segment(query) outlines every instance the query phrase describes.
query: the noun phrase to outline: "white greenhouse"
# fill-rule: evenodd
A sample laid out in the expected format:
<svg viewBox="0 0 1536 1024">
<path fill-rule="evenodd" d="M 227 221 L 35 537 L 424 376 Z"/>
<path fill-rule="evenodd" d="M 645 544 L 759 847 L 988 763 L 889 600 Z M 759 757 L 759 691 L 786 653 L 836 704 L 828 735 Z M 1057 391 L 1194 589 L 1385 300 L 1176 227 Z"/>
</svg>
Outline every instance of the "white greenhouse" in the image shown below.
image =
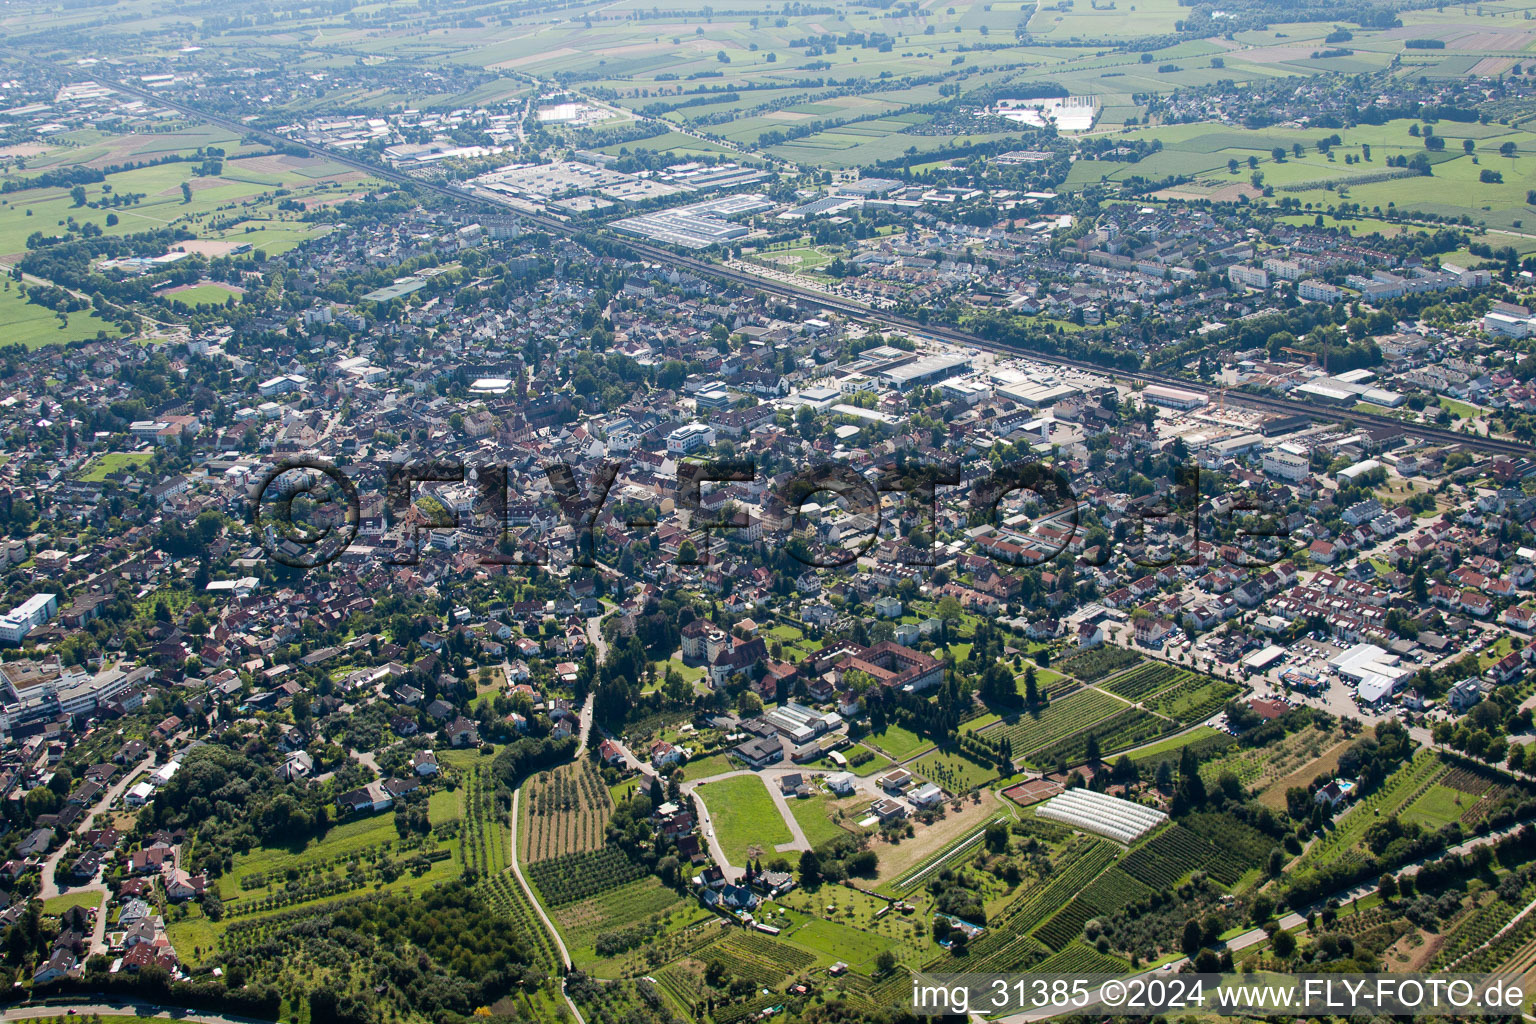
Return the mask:
<svg viewBox="0 0 1536 1024">
<path fill-rule="evenodd" d="M 1169 818 L 1166 813 L 1125 800 L 1080 788 L 1070 789 L 1046 802 L 1037 811 L 1037 816 L 1059 822 L 1070 827 L 1102 835 L 1128 844 Z"/>
</svg>

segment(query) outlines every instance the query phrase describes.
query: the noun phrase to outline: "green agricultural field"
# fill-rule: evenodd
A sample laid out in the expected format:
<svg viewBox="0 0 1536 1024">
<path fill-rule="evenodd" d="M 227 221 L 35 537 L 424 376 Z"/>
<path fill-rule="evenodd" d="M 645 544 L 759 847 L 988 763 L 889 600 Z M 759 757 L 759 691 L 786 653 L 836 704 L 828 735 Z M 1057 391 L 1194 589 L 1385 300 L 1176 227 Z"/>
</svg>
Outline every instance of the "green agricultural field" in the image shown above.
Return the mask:
<svg viewBox="0 0 1536 1024">
<path fill-rule="evenodd" d="M 693 791 L 705 804 L 715 827 L 722 850 L 733 864 L 743 864 L 747 858 L 749 849 L 762 851 L 763 855 L 771 855 L 777 845 L 787 843 L 793 839 L 762 778 L 750 774 L 701 785 Z"/>
<path fill-rule="evenodd" d="M 282 224 L 295 235 L 312 236 L 317 228 L 298 221 L 296 213 L 279 214 L 275 190 L 287 188 L 296 200 L 361 192 L 371 184 L 362 175 L 320 158 L 260 157 L 245 161 L 225 161 L 231 172 L 262 181 L 219 176 L 199 177 L 192 173 L 198 164 L 170 163 L 109 174 L 105 182 L 87 186 L 87 205 L 77 207 L 66 188 L 31 188 L 0 197 L 0 257 L 20 255 L 26 251 L 26 238 L 35 232 L 56 236 L 68 228 L 70 222 L 96 224 L 106 235 L 122 235 L 181 224 L 202 238 L 256 245 L 274 252 L 286 247 L 289 239 L 274 232 L 270 248 L 262 231 L 245 229 Z M 132 205 L 91 207 L 116 195 L 142 195 Z M 212 228 L 211 220 L 233 219 L 236 223 L 230 228 Z M 183 197 L 182 183 L 192 188 L 190 202 Z M 107 224 L 109 213 L 116 217 L 116 224 Z"/>
<path fill-rule="evenodd" d="M 1028 711 L 1005 719 L 1003 723 L 986 730 L 983 735 L 992 740 L 1009 738 L 1016 757 L 1020 757 L 1035 749 L 1095 724 L 1129 707 L 1126 702 L 1109 694 L 1091 688 L 1077 691 L 1040 709 Z"/>
<path fill-rule="evenodd" d="M 1477 798 L 1445 785 L 1438 783 L 1429 787 L 1422 795 L 1402 809 L 1400 815 L 1403 821 L 1415 821 L 1432 830 L 1440 828 L 1452 822 L 1459 822 L 1464 812 L 1477 802 Z"/>
<path fill-rule="evenodd" d="M 167 923 L 166 930 L 179 956 L 185 963 L 200 964 L 217 949 L 222 931 L 221 926 L 203 915 L 200 905 L 194 902 L 186 905 L 186 916 L 178 920 L 174 918 Z"/>
<path fill-rule="evenodd" d="M 1135 760 L 1159 760 L 1190 745 L 1206 743 L 1226 735 L 1216 729 L 1202 725 L 1188 731 L 1137 750 L 1134 755 Z"/>
<path fill-rule="evenodd" d="M 948 793 L 960 794 L 985 785 L 999 774 L 994 766 L 984 766 L 961 754 L 951 754 L 936 750 L 919 758 L 911 767 L 918 774 L 937 784 Z"/>
<path fill-rule="evenodd" d="M 1176 22 L 1186 16 L 1188 10 L 1173 0 L 1140 0 L 1133 5 L 1108 4 L 1101 6 L 1074 5 L 1067 11 L 1052 9 L 1043 4 L 1038 5 L 1027 26 L 1029 34 L 1056 40 L 1120 38 L 1141 35 L 1155 36 L 1172 33 Z"/>
<path fill-rule="evenodd" d="M 645 150 L 659 153 L 670 152 L 689 154 L 736 156 L 741 155 L 736 151 L 682 132 L 671 131 L 654 137 L 606 146 L 599 151 L 611 155 L 617 155 Z"/>
<path fill-rule="evenodd" d="M 1321 867 L 1352 856 L 1372 823 L 1397 816 L 1448 774 L 1450 767 L 1437 755 L 1422 749 L 1380 788 L 1335 821 L 1332 829 L 1313 841 L 1294 868 Z M 1444 802 L 1432 800 L 1425 810 L 1427 814 L 1445 811 Z"/>
<path fill-rule="evenodd" d="M 428 808 L 429 820 L 434 827 L 461 818 L 463 813 L 463 803 L 459 790 L 452 791 L 444 789 L 433 793 L 429 799 Z"/>
<path fill-rule="evenodd" d="M 1190 674 L 1146 705 L 1149 709 L 1188 724 L 1206 719 L 1219 711 L 1231 697 L 1240 692 L 1240 688 L 1234 684 L 1195 674 Z"/>
<path fill-rule="evenodd" d="M 867 973 L 881 949 L 870 941 L 881 942 L 893 951 L 901 963 L 916 967 L 931 955 L 933 947 L 928 927 L 927 898 L 921 891 L 906 896 L 916 907 L 916 913 L 905 915 L 886 911 L 887 900 L 854 889 L 824 887 L 816 892 L 795 889 L 777 901 L 787 909 L 782 916 L 786 933 L 797 932 L 813 920 L 832 927 L 812 927 L 802 940 L 792 935 L 789 940 L 796 945 L 818 955 L 818 961 L 827 964 L 841 959 L 861 973 Z M 844 936 L 846 930 L 865 937 L 862 941 L 849 938 L 848 950 L 861 954 L 870 950 L 868 960 L 858 961 L 828 942 Z"/>
<path fill-rule="evenodd" d="M 1526 204 L 1526 192 L 1536 186 L 1536 133 L 1507 125 L 1441 121 L 1433 129 L 1446 143 L 1444 151 L 1427 151 L 1423 138 L 1409 135 L 1410 120 L 1399 120 L 1380 125 L 1360 125 L 1340 130 L 1267 128 L 1252 130 L 1230 125 L 1201 123 L 1132 129 L 1127 137 L 1161 144 L 1162 150 L 1134 164 L 1086 160 L 1076 162 L 1064 187 L 1069 188 L 1136 175 L 1151 177 L 1180 174 L 1193 180 L 1171 191 L 1198 194 L 1248 182 L 1253 172 L 1247 161 L 1254 158 L 1265 185 L 1274 187 L 1276 197 L 1295 198 L 1307 209 L 1324 209 L 1345 199 L 1362 205 L 1366 211 L 1395 209 L 1453 217 L 1468 216 L 1493 228 L 1514 228 L 1514 222 L 1536 217 L 1536 208 Z M 1388 158 L 1414 156 L 1426 152 L 1434 162 L 1432 177 L 1388 167 Z M 1336 134 L 1343 140 L 1326 154 L 1316 149 L 1318 140 Z M 1515 145 L 1514 155 L 1504 156 L 1498 151 L 1506 142 Z M 1472 140 L 1474 152 L 1464 153 L 1463 140 Z M 1485 170 L 1503 180 L 1482 181 Z M 1276 160 L 1271 150 L 1283 149 L 1283 159 Z M 1301 145 L 1300 157 L 1292 148 Z"/>
<path fill-rule="evenodd" d="M 216 126 L 192 122 L 167 124 L 164 131 L 121 133 L 92 129 L 81 129 L 49 136 L 46 151 L 25 158 L 25 167 L 12 167 L 0 173 L 0 178 L 25 180 L 42 171 L 81 166 L 100 168 L 162 158 L 172 155 L 192 157 L 197 149 L 209 146 L 220 147 L 230 156 L 251 152 L 253 147 L 244 143 L 237 134 Z"/>
<path fill-rule="evenodd" d="M 284 874 L 289 868 L 297 868 L 321 860 L 337 858 L 389 842 L 397 838 L 394 822 L 394 811 L 363 816 L 333 827 L 323 838 L 308 840 L 299 847 L 257 846 L 247 853 L 235 856 L 233 869 L 228 875 L 232 892 L 237 892 L 243 879 L 256 874 L 271 876 Z"/>
<path fill-rule="evenodd" d="M 564 905 L 553 911 L 553 918 L 572 954 L 578 960 L 600 960 L 593 947 L 598 935 L 627 927 L 656 915 L 673 915 L 682 910 L 688 920 L 695 916 L 687 913 L 697 905 L 684 900 L 652 875 L 615 887 L 591 898 Z"/>
</svg>

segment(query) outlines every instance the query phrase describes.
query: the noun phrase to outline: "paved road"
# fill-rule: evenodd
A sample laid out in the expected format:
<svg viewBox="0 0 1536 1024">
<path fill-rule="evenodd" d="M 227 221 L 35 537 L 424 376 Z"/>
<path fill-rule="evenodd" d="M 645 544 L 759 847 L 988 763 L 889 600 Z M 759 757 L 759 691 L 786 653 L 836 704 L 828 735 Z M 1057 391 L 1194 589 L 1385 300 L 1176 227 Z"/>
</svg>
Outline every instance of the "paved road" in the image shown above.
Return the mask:
<svg viewBox="0 0 1536 1024">
<path fill-rule="evenodd" d="M 596 658 L 599 664 L 605 663 L 608 654 L 609 646 L 602 634 L 601 627 L 602 615 L 589 617 L 586 621 L 586 630 L 589 641 L 596 649 Z"/>
<path fill-rule="evenodd" d="M 572 962 L 559 931 L 550 919 L 521 872 L 518 856 L 518 829 L 521 789 L 520 785 L 513 793 L 511 808 L 511 825 L 509 837 L 509 861 L 511 870 L 518 884 L 538 915 L 544 927 L 552 937 L 557 949 L 564 969 L 571 970 Z M 578 1024 L 585 1024 L 585 1020 L 578 1007 L 566 991 L 565 980 L 560 978 L 561 995 Z"/>
<path fill-rule="evenodd" d="M 511 808 L 511 823 L 509 839 L 509 860 L 511 869 L 520 887 L 533 906 L 544 925 L 553 937 L 563 965 L 568 969 L 572 962 L 558 930 L 546 914 L 542 906 L 521 871 L 519 860 L 518 829 L 521 786 L 513 792 Z"/>
<path fill-rule="evenodd" d="M 109 787 L 99 800 L 82 818 L 72 832 L 79 833 L 89 831 L 97 815 L 108 809 L 113 802 L 124 792 L 140 773 L 147 769 L 153 760 L 153 753 L 132 768 L 116 783 Z M 72 848 L 74 837 L 72 833 L 43 863 L 40 897 L 45 900 L 60 895 L 61 891 L 54 879 L 56 867 L 67 851 Z M 66 887 L 63 891 L 69 892 L 96 889 L 106 893 L 105 887 L 97 883 L 80 886 Z"/>
<path fill-rule="evenodd" d="M 793 838 L 790 843 L 776 845 L 775 851 L 784 852 L 809 850 L 811 845 L 792 813 L 776 778 L 770 778 L 759 772 L 747 769 L 719 773 L 704 779 L 684 781 L 680 787 L 682 794 L 695 797 L 700 814 L 700 825 L 703 829 L 713 859 L 722 869 L 728 878 L 734 881 L 745 873 L 745 867 L 733 866 L 720 845 L 719 838 L 703 796 L 697 792 L 698 787 L 715 782 L 743 776 L 761 777 L 782 818 Z"/>
<path fill-rule="evenodd" d="M 72 834 L 43 864 L 40 898 L 46 900 L 65 893 L 92 892 L 99 895 L 90 948 L 92 954 L 104 954 L 110 951 L 106 941 L 107 901 L 110 897 L 110 889 L 102 880 L 101 870 L 89 883 L 60 888 L 55 880 L 56 869 L 65 852 L 74 846 Z M 109 788 L 77 827 L 77 832 L 82 833 L 89 830 L 96 816 L 107 809 L 150 764 L 154 757 L 150 755 L 126 773 L 121 780 Z"/>
<path fill-rule="evenodd" d="M 575 759 L 580 760 L 586 752 L 593 722 L 595 702 L 595 693 L 589 693 L 579 713 L 579 744 Z"/>
</svg>

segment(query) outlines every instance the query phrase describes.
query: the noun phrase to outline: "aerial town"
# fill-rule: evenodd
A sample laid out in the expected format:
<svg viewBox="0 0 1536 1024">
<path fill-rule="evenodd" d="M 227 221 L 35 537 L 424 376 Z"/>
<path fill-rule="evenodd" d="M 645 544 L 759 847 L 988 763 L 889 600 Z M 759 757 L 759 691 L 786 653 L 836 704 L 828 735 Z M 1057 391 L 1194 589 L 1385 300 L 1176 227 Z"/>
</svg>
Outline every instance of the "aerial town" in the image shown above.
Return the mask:
<svg viewBox="0 0 1536 1024">
<path fill-rule="evenodd" d="M 125 1014 L 306 1024 L 907 1022 L 921 977 L 1337 973 L 1526 977 L 1536 949 L 1536 138 L 1536 2 L 1231 5 L 856 5 L 683 11 L 577 4 L 178 8 L 164 19 L 141 0 L 0 10 L 0 658 L 0 938 L 12 1017 Z M 1044 1018 L 1023 1004 L 972 1015 L 1017 1024 Z"/>
</svg>

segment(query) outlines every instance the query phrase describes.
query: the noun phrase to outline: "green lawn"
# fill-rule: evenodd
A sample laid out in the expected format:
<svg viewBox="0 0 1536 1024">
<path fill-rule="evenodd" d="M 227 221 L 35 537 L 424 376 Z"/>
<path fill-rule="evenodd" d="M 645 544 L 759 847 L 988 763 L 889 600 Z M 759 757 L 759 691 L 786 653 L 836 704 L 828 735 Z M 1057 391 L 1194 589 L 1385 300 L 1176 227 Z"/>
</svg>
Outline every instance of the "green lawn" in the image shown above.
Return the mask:
<svg viewBox="0 0 1536 1024">
<path fill-rule="evenodd" d="M 732 760 L 728 754 L 722 752 L 691 760 L 683 766 L 684 778 L 692 780 L 701 780 L 727 772 L 741 769 L 746 766 L 740 762 Z"/>
<path fill-rule="evenodd" d="M 89 908 L 99 908 L 102 904 L 102 893 L 94 891 L 77 891 L 59 895 L 43 902 L 43 914 L 50 916 L 58 916 L 77 906 Z"/>
<path fill-rule="evenodd" d="M 828 772 L 850 771 L 854 774 L 862 777 L 883 772 L 894 763 L 887 757 L 862 744 L 857 744 L 841 752 L 850 764 L 838 765 L 826 756 L 804 764 L 807 769 Z M 872 755 L 872 759 L 858 766 L 853 766 L 851 762 L 854 757 L 866 752 Z"/>
<path fill-rule="evenodd" d="M 920 890 L 906 896 L 916 907 L 915 914 L 880 913 L 888 905 L 884 899 L 855 889 L 830 889 L 825 886 L 815 893 L 796 889 L 777 901 L 786 908 L 781 918 L 785 936 L 797 946 L 818 954 L 826 964 L 840 960 L 849 963 L 857 972 L 867 974 L 882 948 L 891 948 L 900 962 L 916 968 L 932 957 L 934 949 L 928 926 L 929 897 Z"/>
<path fill-rule="evenodd" d="M 883 772 L 893 764 L 891 760 L 870 748 L 863 745 L 857 745 L 844 753 L 850 757 L 861 750 L 868 750 L 875 755 L 873 759 L 858 766 L 851 766 L 848 770 L 861 777 L 865 777 Z"/>
<path fill-rule="evenodd" d="M 812 917 L 785 934 L 796 945 L 835 961 L 840 960 L 867 974 L 879 954 L 894 945 L 889 939 L 845 925 Z"/>
<path fill-rule="evenodd" d="M 706 672 L 704 667 L 687 665 L 677 658 L 655 662 L 657 680 L 663 680 L 669 671 L 675 671 L 686 681 L 692 683 L 696 682 L 705 676 Z"/>
<path fill-rule="evenodd" d="M 1158 757 L 1213 736 L 1222 735 L 1217 729 L 1202 725 L 1189 731 L 1158 742 L 1135 752 L 1135 759 Z"/>
<path fill-rule="evenodd" d="M 1480 412 L 1475 406 L 1443 396 L 1439 400 L 1440 407 L 1463 420 L 1473 420 Z"/>
<path fill-rule="evenodd" d="M 810 843 L 815 847 L 846 834 L 846 830 L 833 821 L 830 816 L 835 803 L 825 796 L 814 796 L 810 798 L 798 799 L 791 799 L 789 803 L 792 813 Z"/>
<path fill-rule="evenodd" d="M 1480 668 L 1484 670 L 1503 658 L 1513 650 L 1513 638 L 1509 636 L 1502 636 L 1496 642 L 1479 653 L 1478 658 Z"/>
<path fill-rule="evenodd" d="M 771 856 L 777 845 L 792 841 L 792 837 L 769 793 L 763 779 L 757 776 L 739 776 L 717 782 L 702 785 L 694 791 L 707 807 L 723 851 L 735 866 L 746 862 L 748 848 L 761 850 L 764 856 Z"/>
<path fill-rule="evenodd" d="M 483 763 L 488 763 L 491 755 L 483 753 L 481 748 L 458 748 L 438 749 L 435 754 L 441 768 L 463 771 L 473 770 L 476 765 Z"/>
<path fill-rule="evenodd" d="M 1454 821 L 1459 821 L 1463 813 L 1479 799 L 1451 787 L 1438 783 L 1431 786 L 1400 813 L 1403 821 L 1415 821 L 1430 829 L 1438 829 Z"/>
<path fill-rule="evenodd" d="M 960 728 L 960 732 L 972 733 L 980 730 L 1001 720 L 1001 715 L 989 712 L 963 724 Z"/>
<path fill-rule="evenodd" d="M 222 306 L 231 298 L 235 298 L 238 303 L 240 296 L 234 291 L 216 284 L 204 283 L 185 289 L 168 293 L 163 296 L 167 301 L 183 303 L 191 308 L 204 305 Z"/>
<path fill-rule="evenodd" d="M 193 902 L 185 906 L 186 918 L 178 920 L 173 917 L 167 924 L 166 931 L 180 958 L 185 962 L 197 964 L 216 950 L 222 930 L 220 926 L 204 917 L 199 906 Z"/>
<path fill-rule="evenodd" d="M 429 799 L 428 810 L 429 820 L 433 827 L 461 818 L 463 811 L 459 791 L 449 791 L 445 789 L 433 793 Z"/>
<path fill-rule="evenodd" d="M 90 460 L 78 475 L 79 480 L 86 482 L 104 482 L 109 474 L 128 472 L 148 466 L 151 458 L 148 453 L 120 453 L 108 452 L 97 455 Z"/>
<path fill-rule="evenodd" d="M 866 741 L 869 745 L 887 754 L 898 762 L 906 760 L 926 748 L 932 746 L 932 742 L 903 727 L 889 723 L 881 732 L 871 734 Z"/>
</svg>

